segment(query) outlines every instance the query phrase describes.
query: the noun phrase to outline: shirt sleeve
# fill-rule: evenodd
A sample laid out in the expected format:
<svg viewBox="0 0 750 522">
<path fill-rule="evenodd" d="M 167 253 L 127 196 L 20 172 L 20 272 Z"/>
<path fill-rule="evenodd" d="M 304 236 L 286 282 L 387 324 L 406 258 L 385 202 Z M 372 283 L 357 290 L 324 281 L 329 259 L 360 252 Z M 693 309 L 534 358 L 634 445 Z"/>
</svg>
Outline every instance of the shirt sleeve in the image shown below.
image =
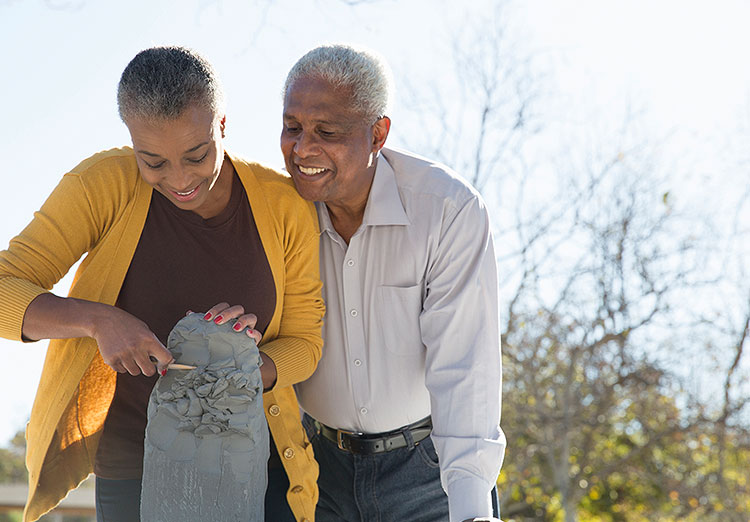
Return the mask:
<svg viewBox="0 0 750 522">
<path fill-rule="evenodd" d="M 449 497 L 450 520 L 460 522 L 468 518 L 492 515 L 490 492 L 495 484 L 504 456 L 505 438 L 500 426 L 502 375 L 498 308 L 498 286 L 497 269 L 489 217 L 481 198 L 475 195 L 460 208 L 447 212 L 441 226 L 439 244 L 435 258 L 428 269 L 426 295 L 420 320 L 423 343 L 426 347 L 426 384 L 430 394 L 433 429 L 432 437 L 439 457 L 442 485 Z"/>
<path fill-rule="evenodd" d="M 311 204 L 294 215 L 293 230 L 289 232 L 285 252 L 285 275 L 284 300 L 278 338 L 262 345 L 262 350 L 273 360 L 277 370 L 277 380 L 274 388 L 288 386 L 305 380 L 313 373 L 321 357 L 322 341 L 322 322 L 325 309 L 321 295 L 322 285 L 319 274 L 319 237 L 317 229 L 317 217 Z"/>
</svg>

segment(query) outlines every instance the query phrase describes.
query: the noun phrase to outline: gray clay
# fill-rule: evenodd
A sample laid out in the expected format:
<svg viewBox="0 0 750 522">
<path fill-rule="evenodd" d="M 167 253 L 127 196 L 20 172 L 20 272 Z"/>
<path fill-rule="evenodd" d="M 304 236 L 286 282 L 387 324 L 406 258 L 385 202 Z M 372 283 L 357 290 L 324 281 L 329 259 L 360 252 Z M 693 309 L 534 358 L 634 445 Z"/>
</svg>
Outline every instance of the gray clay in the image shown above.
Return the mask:
<svg viewBox="0 0 750 522">
<path fill-rule="evenodd" d="M 141 520 L 151 522 L 220 521 L 260 522 L 264 520 L 264 500 L 267 483 L 267 463 L 269 452 L 269 436 L 262 403 L 261 361 L 255 340 L 232 331 L 232 322 L 220 326 L 202 319 L 202 315 L 193 313 L 179 321 L 170 334 L 167 346 L 178 363 L 197 366 L 196 370 L 171 370 L 157 381 L 149 400 L 145 445 L 141 505 Z"/>
</svg>

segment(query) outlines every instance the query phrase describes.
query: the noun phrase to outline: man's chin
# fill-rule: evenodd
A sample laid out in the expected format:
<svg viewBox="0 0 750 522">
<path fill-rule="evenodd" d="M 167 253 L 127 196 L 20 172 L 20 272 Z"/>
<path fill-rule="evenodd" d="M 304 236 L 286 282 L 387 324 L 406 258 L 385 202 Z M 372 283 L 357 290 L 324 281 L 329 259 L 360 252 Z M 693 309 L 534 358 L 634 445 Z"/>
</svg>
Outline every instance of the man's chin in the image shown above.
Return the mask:
<svg viewBox="0 0 750 522">
<path fill-rule="evenodd" d="M 293 175 L 292 178 L 296 189 L 299 195 L 304 199 L 310 201 L 320 201 L 321 199 L 320 192 L 315 182 L 310 182 L 298 177 L 298 175 Z"/>
</svg>

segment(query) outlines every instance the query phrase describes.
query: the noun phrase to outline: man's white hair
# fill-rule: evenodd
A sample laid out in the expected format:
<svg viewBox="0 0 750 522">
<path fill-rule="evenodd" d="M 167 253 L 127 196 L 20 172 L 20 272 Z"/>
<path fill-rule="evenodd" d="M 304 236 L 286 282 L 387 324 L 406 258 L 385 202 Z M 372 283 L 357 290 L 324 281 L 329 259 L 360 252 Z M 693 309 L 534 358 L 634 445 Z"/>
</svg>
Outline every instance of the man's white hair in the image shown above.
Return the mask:
<svg viewBox="0 0 750 522">
<path fill-rule="evenodd" d="M 388 113 L 392 89 L 392 77 L 391 72 L 385 60 L 373 52 L 344 45 L 337 44 L 320 46 L 308 52 L 297 61 L 288 74 L 282 95 L 285 97 L 294 83 L 300 78 L 313 78 L 325 80 L 337 88 L 352 89 L 352 108 L 373 123 Z"/>
</svg>

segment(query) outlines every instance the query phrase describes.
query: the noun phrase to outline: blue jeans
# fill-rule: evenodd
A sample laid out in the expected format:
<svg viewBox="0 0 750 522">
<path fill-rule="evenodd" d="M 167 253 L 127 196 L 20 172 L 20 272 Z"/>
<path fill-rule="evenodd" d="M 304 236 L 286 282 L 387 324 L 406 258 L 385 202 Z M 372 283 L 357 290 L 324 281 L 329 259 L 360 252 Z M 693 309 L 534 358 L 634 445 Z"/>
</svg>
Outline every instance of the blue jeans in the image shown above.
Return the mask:
<svg viewBox="0 0 750 522">
<path fill-rule="evenodd" d="M 407 433 L 408 447 L 374 455 L 355 455 L 338 448 L 336 444 L 316 432 L 310 415 L 304 414 L 303 424 L 311 441 L 320 470 L 318 482 L 320 496 L 316 511 L 316 522 L 389 522 L 393 521 L 436 522 L 449 520 L 448 498 L 441 486 L 438 457 L 430 436 L 415 444 Z M 499 500 L 496 486 L 491 493 L 493 513 L 499 519 Z"/>
<path fill-rule="evenodd" d="M 429 522 L 448 521 L 448 499 L 440 483 L 439 463 L 431 438 L 427 437 L 416 444 L 410 439 L 407 447 L 374 455 L 356 455 L 339 449 L 336 444 L 315 432 L 310 419 L 306 414 L 303 422 L 311 439 L 320 470 L 318 482 L 320 497 L 316 511 L 316 522 L 389 522 L 394 521 Z"/>
<path fill-rule="evenodd" d="M 104 479 L 96 476 L 96 494 L 95 492 L 97 522 L 140 522 L 141 479 L 118 480 Z M 265 521 L 270 522 L 296 522 L 286 499 L 286 495 L 289 485 L 288 479 L 283 467 L 270 467 L 268 471 L 268 486 L 265 497 Z"/>
</svg>

